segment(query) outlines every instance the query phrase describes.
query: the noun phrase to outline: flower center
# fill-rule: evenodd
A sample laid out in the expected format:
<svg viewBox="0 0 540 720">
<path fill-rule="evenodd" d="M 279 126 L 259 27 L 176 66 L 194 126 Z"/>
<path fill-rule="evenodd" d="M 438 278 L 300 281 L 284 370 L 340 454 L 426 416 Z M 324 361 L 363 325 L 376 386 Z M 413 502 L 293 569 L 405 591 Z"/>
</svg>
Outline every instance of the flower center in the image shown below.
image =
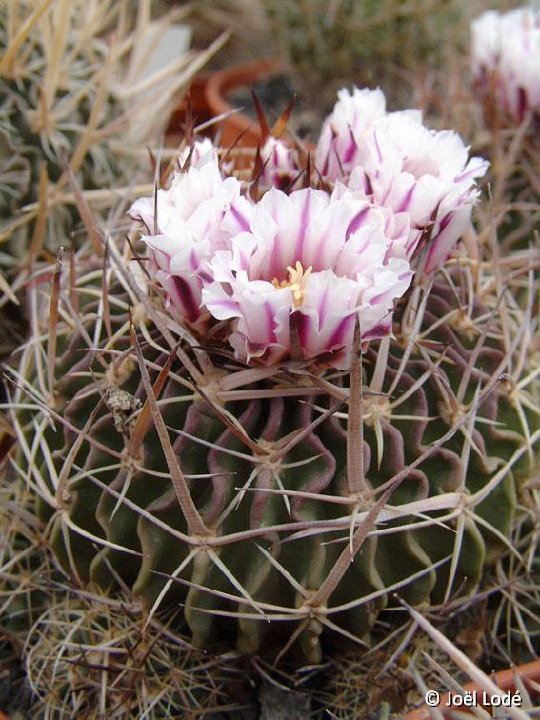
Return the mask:
<svg viewBox="0 0 540 720">
<path fill-rule="evenodd" d="M 312 271 L 312 266 L 309 266 L 305 271 L 300 261 L 296 261 L 295 267 L 288 266 L 287 269 L 289 276 L 288 280 L 278 281 L 276 277 L 271 281 L 275 288 L 290 288 L 293 298 L 293 304 L 295 308 L 301 307 L 304 301 L 306 292 L 306 283 Z"/>
</svg>

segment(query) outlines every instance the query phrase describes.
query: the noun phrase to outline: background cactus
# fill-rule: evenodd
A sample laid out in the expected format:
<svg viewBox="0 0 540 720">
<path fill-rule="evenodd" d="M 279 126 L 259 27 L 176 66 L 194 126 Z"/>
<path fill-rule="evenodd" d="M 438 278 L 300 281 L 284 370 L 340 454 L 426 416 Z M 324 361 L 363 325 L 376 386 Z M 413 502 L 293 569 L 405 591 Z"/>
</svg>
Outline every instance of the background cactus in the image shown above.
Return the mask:
<svg viewBox="0 0 540 720">
<path fill-rule="evenodd" d="M 336 2 L 329 0 L 306 0 L 300 4 L 284 4 L 274 0 L 261 0 L 274 34 L 279 53 L 288 59 L 301 96 L 307 98 L 309 106 L 315 102 L 324 113 L 330 111 L 335 93 L 345 82 L 382 87 L 398 106 L 410 102 L 411 87 L 421 97 L 432 79 L 431 75 L 437 68 L 453 62 L 458 54 L 467 51 L 467 29 L 471 18 L 486 8 L 506 7 L 508 2 L 476 0 L 467 6 L 451 0 L 415 0 L 354 3 L 350 0 Z"/>
<path fill-rule="evenodd" d="M 223 677 L 213 671 L 213 664 L 192 648 L 185 639 L 167 630 L 166 626 L 154 620 L 145 625 L 147 618 L 137 603 L 130 602 L 129 597 L 103 597 L 94 592 L 86 595 L 74 593 L 71 597 L 52 597 L 52 602 L 32 628 L 24 648 L 29 683 L 36 698 L 31 707 L 34 718 L 45 711 L 66 719 L 77 715 L 97 718 L 105 712 L 116 718 L 145 715 L 153 718 L 184 717 L 209 712 L 219 706 L 222 693 Z"/>
<path fill-rule="evenodd" d="M 213 51 L 222 44 L 223 37 L 206 51 L 187 53 L 149 78 L 144 70 L 159 41 L 173 22 L 186 17 L 190 8 L 182 8 L 151 22 L 149 0 L 133 5 L 130 0 L 103 0 L 90 4 L 80 0 L 39 4 L 26 0 L 16 0 L 0 7 L 0 42 L 5 50 L 0 65 L 0 353 L 3 357 L 24 338 L 25 326 L 19 291 L 27 278 L 26 270 L 32 259 L 41 256 L 51 259 L 51 252 L 77 245 L 81 237 L 80 217 L 74 205 L 81 200 L 73 190 L 73 177 L 94 210 L 94 219 L 102 228 L 112 204 L 117 204 L 119 195 L 128 195 L 138 183 L 152 182 L 147 160 L 147 148 L 158 145 L 174 104 Z"/>
<path fill-rule="evenodd" d="M 365 641 L 380 609 L 398 592 L 412 604 L 465 600 L 478 586 L 485 568 L 507 550 L 523 482 L 530 473 L 538 432 L 530 409 L 536 401 L 525 361 L 531 317 L 498 291 L 487 267 L 476 277 L 468 263 L 458 262 L 404 300 L 395 321 L 395 338 L 375 342 L 351 370 L 318 377 L 294 363 L 272 368 L 240 366 L 222 353 L 201 350 L 186 337 L 179 345 L 179 328 L 140 291 L 115 245 L 110 246 L 110 263 L 103 272 L 79 256 L 71 271 L 57 262 L 51 292 L 45 284 L 33 288 L 34 334 L 22 353 L 13 394 L 13 421 L 21 447 L 15 466 L 34 491 L 53 546 L 64 567 L 78 579 L 108 587 L 122 579 L 153 610 L 180 602 L 196 644 L 207 647 L 233 643 L 244 652 L 260 651 L 268 628 L 274 628 L 263 649 L 272 656 L 282 653 L 298 638 L 301 655 L 314 662 L 321 658 L 320 638 L 335 635 Z"/>
<path fill-rule="evenodd" d="M 122 75 L 127 80 L 128 49 L 137 39 L 124 17 L 129 5 L 123 1 L 114 5 L 106 0 L 90 6 L 81 2 L 48 4 L 40 8 L 22 0 L 3 6 L 0 16 L 0 32 L 6 52 L 1 64 L 2 101 L 0 111 L 0 130 L 2 141 L 2 185 L 1 189 L 2 239 L 5 244 L 11 236 L 10 248 L 20 259 L 27 254 L 39 208 L 38 203 L 49 205 L 45 227 L 40 228 L 41 240 L 46 237 L 49 248 L 55 250 L 70 238 L 77 220 L 67 203 L 58 201 L 62 190 L 69 190 L 69 178 L 65 166 L 69 162 L 83 189 L 110 187 L 128 182 L 133 172 L 135 159 L 128 131 L 133 124 L 126 112 L 120 89 Z M 148 12 L 148 3 L 142 3 L 139 23 Z M 160 129 L 155 127 L 147 139 L 158 134 Z M 26 242 L 21 241 L 21 231 L 28 236 Z M 20 213 L 21 207 L 37 204 Z M 115 31 L 117 36 L 113 41 L 109 35 Z"/>
</svg>

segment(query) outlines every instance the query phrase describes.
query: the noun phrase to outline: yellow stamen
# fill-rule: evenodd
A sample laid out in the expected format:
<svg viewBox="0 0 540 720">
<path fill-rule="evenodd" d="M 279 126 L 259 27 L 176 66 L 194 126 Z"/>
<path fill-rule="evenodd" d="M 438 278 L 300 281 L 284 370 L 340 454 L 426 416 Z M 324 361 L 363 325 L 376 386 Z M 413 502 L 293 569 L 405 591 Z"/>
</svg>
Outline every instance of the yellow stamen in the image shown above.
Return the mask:
<svg viewBox="0 0 540 720">
<path fill-rule="evenodd" d="M 288 266 L 287 269 L 289 276 L 288 280 L 279 281 L 275 277 L 271 283 L 277 288 L 290 288 L 293 298 L 293 304 L 295 308 L 301 307 L 304 301 L 306 292 L 306 283 L 312 271 L 312 266 L 309 266 L 305 271 L 300 261 L 296 261 L 295 268 Z"/>
</svg>

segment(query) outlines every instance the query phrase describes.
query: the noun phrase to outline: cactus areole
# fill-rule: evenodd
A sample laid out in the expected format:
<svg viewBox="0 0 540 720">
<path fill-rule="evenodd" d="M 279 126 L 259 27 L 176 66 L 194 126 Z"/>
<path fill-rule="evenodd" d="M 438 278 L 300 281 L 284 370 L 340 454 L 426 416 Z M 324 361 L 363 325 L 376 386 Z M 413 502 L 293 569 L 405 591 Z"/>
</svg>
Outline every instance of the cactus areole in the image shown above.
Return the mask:
<svg viewBox="0 0 540 720">
<path fill-rule="evenodd" d="M 507 547 L 521 481 L 531 471 L 529 414 L 512 379 L 509 363 L 518 341 L 509 348 L 499 326 L 500 302 L 475 293 L 470 266 L 454 258 L 441 270 L 466 226 L 477 195 L 473 179 L 485 173 L 486 163 L 469 155 L 457 135 L 426 130 L 417 113 L 386 113 L 380 91 L 359 91 L 338 100 L 348 107 L 347 123 L 328 119 L 313 163 L 282 136 L 273 143 L 272 173 L 262 174 L 265 157 L 260 152 L 248 184 L 225 172 L 214 149 L 197 145 L 164 189 L 137 201 L 130 210 L 147 250 L 129 263 L 112 242 L 105 271 L 75 263 L 76 279 L 65 270 L 47 306 L 58 319 L 53 333 L 38 332 L 22 359 L 21 372 L 40 378 L 44 394 L 54 399 L 52 414 L 28 421 L 40 440 L 21 444 L 21 463 L 33 460 L 32 480 L 59 559 L 81 581 L 112 587 L 125 582 L 153 613 L 179 606 L 196 645 L 214 649 L 233 644 L 241 651 L 317 663 L 326 640 L 366 643 L 380 610 L 401 596 L 414 605 L 463 600 L 478 588 L 484 569 Z M 285 190 L 258 183 L 279 171 L 279 163 L 297 179 Z M 62 308 L 68 297 L 78 308 L 76 322 Z"/>
</svg>

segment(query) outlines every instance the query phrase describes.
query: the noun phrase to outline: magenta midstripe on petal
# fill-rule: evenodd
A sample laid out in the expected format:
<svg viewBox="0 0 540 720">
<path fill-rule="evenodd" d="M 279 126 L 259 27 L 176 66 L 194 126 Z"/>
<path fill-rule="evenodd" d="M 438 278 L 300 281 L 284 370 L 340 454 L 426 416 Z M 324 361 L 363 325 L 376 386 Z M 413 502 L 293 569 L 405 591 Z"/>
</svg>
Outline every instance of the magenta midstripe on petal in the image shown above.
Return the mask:
<svg viewBox="0 0 540 720">
<path fill-rule="evenodd" d="M 356 232 L 362 225 L 369 214 L 370 210 L 370 206 L 366 205 L 352 218 L 347 229 L 347 237 L 352 234 Z"/>
<path fill-rule="evenodd" d="M 233 203 L 230 208 L 231 214 L 238 223 L 239 227 L 244 231 L 249 231 L 249 222 L 247 218 L 238 211 L 238 210 Z"/>
<path fill-rule="evenodd" d="M 353 130 L 349 126 L 349 138 L 350 138 L 348 147 L 342 159 L 341 159 L 343 163 L 350 163 L 354 157 L 357 149 L 357 145 L 354 136 Z"/>
<path fill-rule="evenodd" d="M 194 297 L 192 290 L 188 282 L 183 278 L 179 276 L 174 276 L 170 275 L 170 280 L 174 285 L 178 297 L 184 309 L 186 318 L 191 322 L 195 322 L 200 313 L 200 309 L 199 304 Z"/>
<path fill-rule="evenodd" d="M 352 334 L 355 322 L 355 314 L 354 313 L 345 317 L 340 320 L 330 336 L 327 343 L 329 350 L 338 347 L 343 347 L 349 344 L 352 339 Z"/>
</svg>

